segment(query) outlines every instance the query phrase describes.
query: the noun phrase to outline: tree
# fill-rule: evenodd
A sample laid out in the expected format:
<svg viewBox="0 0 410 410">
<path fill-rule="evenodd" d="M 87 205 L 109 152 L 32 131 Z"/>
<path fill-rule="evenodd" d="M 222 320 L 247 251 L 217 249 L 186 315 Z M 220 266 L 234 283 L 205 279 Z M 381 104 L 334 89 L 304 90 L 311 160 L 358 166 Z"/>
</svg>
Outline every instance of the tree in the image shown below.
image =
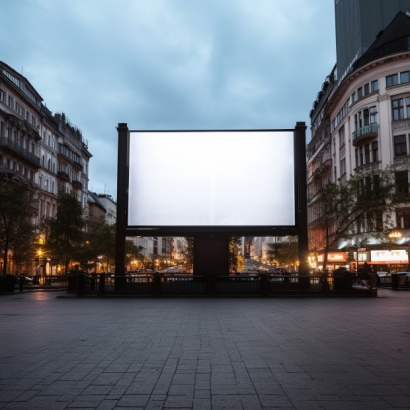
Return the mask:
<svg viewBox="0 0 410 410">
<path fill-rule="evenodd" d="M 377 238 L 383 238 L 392 228 L 392 221 L 394 186 L 391 169 L 387 168 L 382 171 L 371 171 L 357 173 L 344 183 L 327 183 L 319 190 L 311 207 L 315 220 L 310 229 L 310 248 L 317 251 L 323 249 L 324 255 L 323 270 L 326 270 L 329 251 L 336 250 L 342 239 L 352 243 L 361 244 L 367 242 L 370 237 Z"/>
<path fill-rule="evenodd" d="M 230 237 L 229 242 L 229 270 L 230 272 L 234 272 L 243 271 L 245 268 L 245 260 L 243 256 L 242 256 L 240 252 L 241 242 L 241 238 L 239 237 Z"/>
<path fill-rule="evenodd" d="M 67 274 L 70 261 L 76 258 L 79 254 L 84 243 L 85 234 L 83 230 L 86 225 L 86 221 L 83 216 L 81 204 L 73 195 L 62 192 L 59 195 L 57 207 L 57 215 L 55 219 L 48 220 L 47 223 L 49 230 L 49 236 L 46 243 L 46 248 L 49 254 L 63 264 L 65 273 Z"/>
<path fill-rule="evenodd" d="M 38 202 L 34 195 L 34 191 L 26 186 L 17 184 L 12 182 L 7 182 L 0 186 L 0 242 L 3 258 L 3 267 L 2 274 L 5 275 L 8 269 L 8 255 L 11 251 L 15 260 L 20 260 L 28 255 L 32 256 L 36 233 L 36 229 L 32 222 L 32 218 L 36 215 L 37 210 L 36 203 Z"/>
<path fill-rule="evenodd" d="M 187 272 L 192 272 L 193 268 L 193 258 L 194 242 L 194 238 L 192 237 L 186 237 L 187 245 L 184 251 L 181 252 L 183 259 L 185 263 L 185 267 Z"/>
<path fill-rule="evenodd" d="M 89 246 L 91 254 L 91 259 L 99 258 L 103 266 L 105 266 L 105 271 L 109 272 L 111 266 L 115 266 L 115 238 L 116 226 L 108 224 L 103 216 L 100 220 L 94 221 L 89 223 L 87 237 L 89 242 Z"/>
<path fill-rule="evenodd" d="M 286 240 L 282 242 L 280 247 L 277 248 L 276 257 L 277 262 L 281 266 L 289 266 L 289 265 L 293 266 L 297 265 L 299 259 L 298 246 L 298 236 L 288 236 Z M 273 246 L 276 244 L 272 244 Z"/>
</svg>

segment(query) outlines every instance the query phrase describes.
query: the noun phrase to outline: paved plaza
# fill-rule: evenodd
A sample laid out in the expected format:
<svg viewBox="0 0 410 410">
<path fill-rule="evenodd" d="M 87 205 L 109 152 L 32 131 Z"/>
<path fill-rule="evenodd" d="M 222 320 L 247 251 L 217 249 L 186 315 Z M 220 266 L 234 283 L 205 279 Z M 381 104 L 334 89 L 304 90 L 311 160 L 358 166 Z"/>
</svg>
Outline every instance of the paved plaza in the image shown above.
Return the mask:
<svg viewBox="0 0 410 410">
<path fill-rule="evenodd" d="M 169 298 L 165 299 L 139 298 L 64 298 L 65 292 L 28 292 L 0 296 L 0 409 L 247 409 L 251 410 L 264 409 L 410 409 L 410 292 L 379 291 L 379 298 L 355 297 L 325 298 L 213 298 Z"/>
</svg>

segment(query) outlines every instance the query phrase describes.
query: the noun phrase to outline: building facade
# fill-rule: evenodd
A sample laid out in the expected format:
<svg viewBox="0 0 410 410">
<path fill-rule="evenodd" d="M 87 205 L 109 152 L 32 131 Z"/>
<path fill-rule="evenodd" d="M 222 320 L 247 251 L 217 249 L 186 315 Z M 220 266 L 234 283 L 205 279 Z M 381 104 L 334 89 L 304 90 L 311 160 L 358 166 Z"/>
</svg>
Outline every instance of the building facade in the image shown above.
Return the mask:
<svg viewBox="0 0 410 410">
<path fill-rule="evenodd" d="M 36 191 L 39 206 L 37 215 L 33 223 L 38 223 L 45 218 L 52 218 L 56 217 L 58 192 L 62 191 L 74 194 L 82 205 L 84 216 L 88 215 L 87 195 L 88 191 L 88 176 L 89 162 L 92 155 L 89 151 L 87 141 L 83 139 L 81 131 L 70 123 L 64 114 L 53 114 L 44 104 L 41 96 L 25 77 L 3 62 L 0 62 L 0 175 L 2 179 L 11 179 Z M 25 262 L 19 269 L 22 273 L 33 274 L 39 269 L 34 260 Z M 42 273 L 53 273 L 49 262 L 45 262 L 42 267 Z M 16 266 L 9 265 L 11 274 L 16 272 Z M 40 245 L 44 238 L 39 238 Z"/>
<path fill-rule="evenodd" d="M 308 200 L 309 233 L 311 241 L 320 242 L 320 235 L 325 235 L 316 223 L 319 216 L 315 199 L 321 187 L 328 182 L 344 183 L 352 175 L 368 170 L 375 172 L 381 171 L 390 166 L 394 167 L 395 191 L 403 194 L 401 203 L 397 203 L 393 218 L 394 229 L 388 250 L 379 240 L 372 238 L 371 231 L 374 227 L 374 221 L 367 221 L 364 229 L 369 235 L 369 241 L 364 248 L 357 249 L 353 257 L 345 252 L 347 243 L 339 242 L 339 248 L 332 251 L 329 260 L 332 268 L 343 266 L 354 268 L 367 261 L 376 270 L 407 270 L 410 238 L 410 202 L 406 196 L 409 192 L 410 148 L 410 17 L 400 11 L 362 54 L 358 56 L 350 71 L 339 79 L 336 67 L 325 81 L 310 113 L 312 138 L 307 148 Z M 313 267 L 319 267 L 322 260 L 320 249 Z"/>
</svg>

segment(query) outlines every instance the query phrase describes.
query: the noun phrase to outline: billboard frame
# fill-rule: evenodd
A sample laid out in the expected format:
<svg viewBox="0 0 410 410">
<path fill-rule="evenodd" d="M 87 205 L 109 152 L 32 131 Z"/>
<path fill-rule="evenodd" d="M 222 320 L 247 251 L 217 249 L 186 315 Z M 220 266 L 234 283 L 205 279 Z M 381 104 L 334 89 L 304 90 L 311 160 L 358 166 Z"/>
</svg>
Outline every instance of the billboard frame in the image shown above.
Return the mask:
<svg viewBox="0 0 410 410">
<path fill-rule="evenodd" d="M 125 270 L 125 237 L 138 236 L 152 237 L 157 236 L 246 236 L 280 236 L 297 235 L 299 239 L 299 248 L 300 270 L 304 271 L 308 270 L 307 259 L 308 255 L 307 224 L 307 197 L 306 174 L 306 126 L 304 122 L 297 122 L 294 129 L 246 130 L 202 130 L 203 131 L 294 131 L 295 198 L 295 226 L 198 226 L 176 226 L 148 228 L 141 228 L 129 227 L 127 214 L 128 210 L 129 160 L 129 131 L 127 123 L 119 123 L 117 128 L 118 134 L 117 192 L 117 219 L 116 242 L 116 275 L 122 275 Z M 200 132 L 200 130 L 192 130 Z"/>
</svg>

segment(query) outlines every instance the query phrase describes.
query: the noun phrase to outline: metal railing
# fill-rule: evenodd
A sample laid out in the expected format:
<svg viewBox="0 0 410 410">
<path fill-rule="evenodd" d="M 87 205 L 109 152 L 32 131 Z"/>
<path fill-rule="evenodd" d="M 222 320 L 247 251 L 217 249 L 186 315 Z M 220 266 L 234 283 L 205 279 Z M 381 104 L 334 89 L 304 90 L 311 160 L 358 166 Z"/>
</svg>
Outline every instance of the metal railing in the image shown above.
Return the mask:
<svg viewBox="0 0 410 410">
<path fill-rule="evenodd" d="M 0 147 L 7 148 L 14 152 L 18 154 L 25 159 L 35 166 L 40 168 L 40 158 L 39 158 L 29 151 L 17 143 L 8 139 L 9 138 L 1 137 L 0 140 Z"/>
<path fill-rule="evenodd" d="M 102 274 L 98 275 L 85 275 L 81 274 L 70 276 L 69 291 L 80 296 L 90 294 L 102 296 L 125 295 L 141 295 L 158 297 L 163 296 L 236 296 L 260 296 L 264 297 L 286 295 L 316 295 L 320 296 L 335 295 L 350 295 L 361 294 L 371 296 L 377 296 L 377 284 L 375 278 L 368 275 L 360 276 L 348 274 L 337 276 L 319 274 L 306 276 L 292 275 L 255 274 L 217 274 L 212 272 L 204 275 L 158 274 L 142 274 L 119 276 Z"/>
<path fill-rule="evenodd" d="M 353 132 L 352 136 L 354 141 L 359 138 L 365 135 L 378 135 L 379 124 L 375 123 L 370 124 L 362 127 Z"/>
</svg>

